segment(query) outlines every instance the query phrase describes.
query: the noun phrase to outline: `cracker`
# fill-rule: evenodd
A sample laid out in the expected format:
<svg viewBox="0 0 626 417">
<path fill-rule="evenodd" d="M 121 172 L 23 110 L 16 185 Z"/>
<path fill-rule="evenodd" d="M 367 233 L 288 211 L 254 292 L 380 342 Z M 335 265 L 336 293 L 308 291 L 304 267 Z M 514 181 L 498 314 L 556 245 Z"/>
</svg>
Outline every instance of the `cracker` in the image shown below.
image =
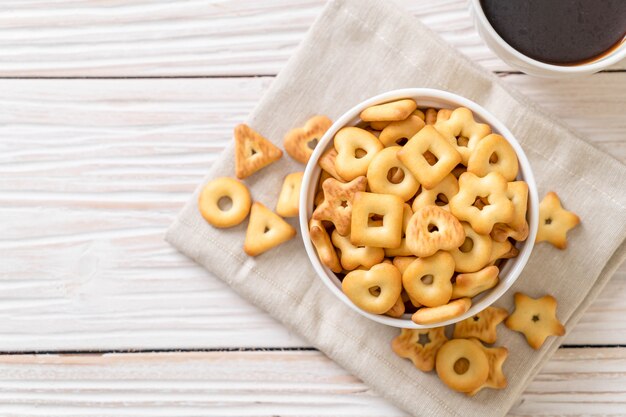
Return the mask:
<svg viewBox="0 0 626 417">
<path fill-rule="evenodd" d="M 207 222 L 215 227 L 222 228 L 232 227 L 241 223 L 247 216 L 250 210 L 251 204 L 251 198 L 248 188 L 242 183 L 232 178 L 222 177 L 209 181 L 203 188 L 198 199 L 198 207 L 202 216 Z M 224 208 L 220 207 L 220 200 L 224 198 L 230 200 L 231 204 L 230 208 Z"/>
<path fill-rule="evenodd" d="M 342 282 L 342 290 L 353 303 L 364 311 L 375 314 L 382 314 L 388 311 L 393 307 L 400 296 L 402 288 L 401 277 L 400 273 L 396 267 L 388 263 L 380 263 L 366 271 L 360 270 L 356 270 L 352 271 L 345 276 Z"/>
<path fill-rule="evenodd" d="M 249 223 L 246 233 L 244 244 L 244 251 L 251 256 L 256 256 L 289 240 L 296 235 L 295 229 L 276 214 L 259 202 L 255 202 L 252 206 Z"/>
<path fill-rule="evenodd" d="M 549 192 L 540 203 L 539 210 L 539 225 L 536 240 L 536 242 L 546 241 L 560 249 L 565 249 L 567 246 L 567 232 L 573 228 L 580 224 L 580 219 L 575 213 L 565 210 L 562 206 L 558 195 L 554 192 Z"/>
<path fill-rule="evenodd" d="M 429 108 L 424 111 L 425 116 L 424 120 L 426 125 L 433 125 L 436 123 L 437 115 L 437 110 L 433 108 Z"/>
<path fill-rule="evenodd" d="M 463 107 L 455 109 L 447 120 L 438 120 L 434 126 L 441 134 L 455 149 L 462 156 L 462 163 L 467 166 L 469 158 L 476 146 L 483 138 L 491 133 L 491 128 L 488 124 L 477 123 L 474 119 L 471 110 Z"/>
<path fill-rule="evenodd" d="M 416 109 L 412 114 L 418 117 L 422 120 L 424 121 L 425 120 L 425 116 L 424 112 L 420 109 Z"/>
<path fill-rule="evenodd" d="M 449 250 L 460 247 L 465 238 L 465 233 L 461 224 L 458 220 L 447 211 L 442 209 L 437 206 L 428 206 L 418 209 L 412 216 L 407 227 L 406 236 L 406 242 L 408 247 L 415 256 L 422 257 L 426 257 L 434 254 L 439 250 Z"/>
<path fill-rule="evenodd" d="M 496 223 L 507 223 L 514 219 L 514 205 L 507 197 L 507 182 L 502 175 L 496 172 L 492 172 L 483 177 L 479 177 L 469 172 L 464 172 L 459 178 L 459 191 L 450 201 L 450 210 L 459 220 L 468 222 L 477 233 L 486 235 L 490 233 Z M 479 197 L 487 198 L 488 205 L 479 208 L 475 204 Z"/>
<path fill-rule="evenodd" d="M 503 372 L 502 367 L 508 356 L 508 349 L 504 347 L 497 347 L 489 348 L 483 345 L 477 339 L 469 339 L 478 345 L 486 355 L 488 360 L 489 368 L 488 376 L 484 384 L 467 394 L 472 396 L 478 393 L 482 388 L 503 389 L 507 387 L 507 379 Z"/>
<path fill-rule="evenodd" d="M 368 122 L 393 121 L 405 120 L 412 112 L 416 110 L 417 105 L 413 99 L 402 99 L 395 101 L 369 107 L 362 111 L 360 115 L 361 120 Z"/>
<path fill-rule="evenodd" d="M 291 157 L 302 164 L 306 164 L 310 158 L 317 143 L 333 123 L 328 117 L 321 115 L 317 115 L 307 120 L 303 127 L 293 129 L 287 133 L 284 139 L 283 144 L 286 151 Z"/>
<path fill-rule="evenodd" d="M 451 298 L 454 299 L 465 297 L 471 298 L 483 292 L 496 286 L 499 281 L 499 269 L 495 266 L 487 266 L 479 271 L 470 273 L 463 273 L 456 276 Z"/>
<path fill-rule="evenodd" d="M 406 242 L 406 232 L 408 225 L 409 221 L 413 214 L 410 205 L 405 203 L 403 206 L 403 212 L 402 229 L 401 242 L 399 247 L 395 248 L 385 248 L 385 257 L 396 257 L 411 256 L 412 254 Z"/>
<path fill-rule="evenodd" d="M 437 323 L 455 318 L 467 312 L 472 304 L 471 299 L 467 298 L 463 298 L 451 301 L 447 304 L 436 307 L 422 307 L 412 315 L 412 321 L 421 325 Z"/>
<path fill-rule="evenodd" d="M 515 311 L 505 320 L 505 325 L 512 330 L 523 333 L 529 345 L 534 349 L 539 349 L 549 336 L 563 336 L 565 333 L 565 328 L 559 321 L 556 316 L 557 300 L 549 294 L 537 299 L 533 299 L 522 293 L 516 293 L 514 298 L 515 300 Z"/>
<path fill-rule="evenodd" d="M 384 257 L 384 252 L 383 248 L 366 246 L 356 246 L 351 242 L 350 235 L 346 236 L 339 234 L 337 230 L 334 230 L 331 236 L 332 242 L 340 252 L 340 261 L 343 268 L 348 271 L 353 270 L 361 266 L 369 268 L 383 261 Z"/>
<path fill-rule="evenodd" d="M 513 204 L 514 210 L 513 220 L 506 224 L 496 223 L 491 233 L 491 237 L 495 240 L 501 242 L 510 237 L 518 241 L 523 241 L 527 239 L 529 232 L 529 226 L 526 219 L 528 196 L 528 186 L 526 182 L 522 181 L 508 182 L 506 194 Z"/>
<path fill-rule="evenodd" d="M 402 316 L 405 312 L 405 305 L 402 299 L 402 296 L 400 295 L 393 306 L 387 311 L 384 314 L 391 317 L 398 318 L 402 317 Z"/>
<path fill-rule="evenodd" d="M 490 263 L 490 258 L 492 254 L 492 239 L 487 235 L 482 235 L 478 233 L 466 222 L 461 223 L 465 234 L 465 238 L 462 244 L 455 248 L 450 250 L 450 254 L 453 256 L 455 263 L 455 269 L 457 272 L 468 273 L 478 271 Z"/>
<path fill-rule="evenodd" d="M 381 131 L 385 129 L 384 128 L 388 126 L 391 122 L 387 121 L 374 121 L 370 123 L 371 130 L 372 129 L 377 131 Z"/>
<path fill-rule="evenodd" d="M 517 176 L 519 167 L 517 155 L 510 143 L 502 136 L 496 134 L 490 134 L 479 141 L 471 152 L 468 160 L 467 167 L 468 172 L 471 172 L 480 177 L 484 176 L 491 172 L 498 172 L 508 181 L 513 181 Z"/>
<path fill-rule="evenodd" d="M 384 128 L 380 134 L 379 139 L 385 147 L 400 145 L 409 140 L 426 125 L 422 119 L 415 115 L 411 115 L 406 119 L 401 121 L 391 122 L 386 126 Z"/>
<path fill-rule="evenodd" d="M 351 220 L 353 205 L 352 203 L 356 193 L 360 191 L 365 191 L 367 180 L 363 175 L 347 183 L 343 183 L 333 178 L 329 178 L 321 185 L 324 192 L 324 200 L 314 211 L 312 215 L 313 219 L 322 221 L 324 220 L 332 222 L 339 233 L 344 236 L 350 233 Z"/>
<path fill-rule="evenodd" d="M 334 138 L 334 146 L 337 151 L 337 155 L 335 161 L 335 168 L 338 174 L 344 179 L 349 181 L 359 176 L 366 175 L 369 165 L 377 153 L 383 149 L 383 145 L 373 134 L 366 130 L 356 127 L 344 127 L 338 131 Z M 362 156 L 359 152 L 365 152 Z"/>
<path fill-rule="evenodd" d="M 402 199 L 396 195 L 369 193 L 360 191 L 355 194 L 352 205 L 351 230 L 351 239 L 352 243 L 358 246 L 372 246 L 382 248 L 398 248 L 401 243 L 402 226 L 403 222 L 404 203 Z M 382 225 L 370 226 L 370 215 L 377 215 L 382 216 Z"/>
<path fill-rule="evenodd" d="M 456 391 L 466 393 L 473 392 L 481 387 L 486 382 L 489 375 L 489 361 L 483 349 L 474 342 L 466 339 L 452 339 L 443 344 L 438 351 L 436 359 L 436 370 L 439 377 L 447 386 Z"/>
<path fill-rule="evenodd" d="M 492 239 L 492 248 L 488 264 L 493 264 L 499 259 L 507 259 L 515 257 L 519 254 L 519 250 L 508 240 L 503 241 L 505 242 L 499 242 Z"/>
<path fill-rule="evenodd" d="M 424 372 L 428 372 L 433 370 L 435 365 L 435 358 L 440 347 L 448 340 L 445 335 L 445 327 L 439 327 L 430 329 L 401 329 L 400 335 L 394 338 L 391 345 L 392 349 L 398 356 L 411 360 L 416 368 Z"/>
<path fill-rule="evenodd" d="M 283 185 L 278 200 L 276 208 L 276 213 L 283 217 L 293 217 L 298 215 L 299 211 L 299 199 L 301 184 L 304 172 L 296 172 L 287 175 L 284 180 Z"/>
<path fill-rule="evenodd" d="M 309 225 L 309 230 L 311 239 L 320 260 L 324 265 L 336 273 L 340 273 L 343 269 L 338 257 L 335 249 L 326 230 L 321 222 L 313 219 L 311 219 Z"/>
<path fill-rule="evenodd" d="M 486 343 L 491 344 L 495 343 L 497 338 L 496 328 L 502 321 L 508 317 L 508 311 L 504 309 L 496 307 L 488 307 L 475 315 L 455 324 L 453 338 L 476 338 Z"/>
<path fill-rule="evenodd" d="M 341 182 L 345 182 L 345 179 L 340 176 L 336 169 L 336 164 L 337 150 L 333 147 L 325 151 L 322 155 L 318 161 L 318 165 L 323 169 L 322 173 L 326 172 L 327 173 L 337 180 Z"/>
<path fill-rule="evenodd" d="M 410 297 L 426 307 L 435 307 L 447 304 L 451 298 L 452 292 L 452 286 L 451 279 L 454 272 L 454 261 L 451 255 L 446 252 L 440 251 L 429 257 L 419 258 L 410 264 L 402 274 L 403 287 Z"/>
<path fill-rule="evenodd" d="M 411 172 L 422 186 L 428 189 L 434 188 L 445 176 L 449 174 L 456 165 L 461 162 L 461 156 L 433 127 L 427 125 L 408 141 L 406 145 L 397 154 L 400 160 Z M 437 161 L 432 166 L 423 154 L 430 152 L 436 157 Z"/>
<path fill-rule="evenodd" d="M 241 124 L 236 126 L 234 130 L 235 146 L 235 169 L 237 178 L 242 179 L 246 178 L 256 172 L 278 160 L 282 157 L 282 151 L 261 135 L 245 124 Z"/>
<path fill-rule="evenodd" d="M 368 167 L 367 172 L 368 185 L 372 192 L 382 194 L 392 194 L 401 197 L 403 201 L 407 201 L 413 197 L 419 188 L 420 185 L 413 175 L 397 157 L 398 151 L 402 149 L 400 146 L 392 146 L 383 149 L 375 155 Z M 395 171 L 398 177 L 390 176 L 390 172 Z"/>
<path fill-rule="evenodd" d="M 424 188 L 416 195 L 412 205 L 413 212 L 423 207 L 431 205 L 436 205 L 445 210 L 449 210 L 449 202 L 452 197 L 457 194 L 459 190 L 457 177 L 449 173 L 442 181 L 433 188 L 429 190 Z"/>
</svg>

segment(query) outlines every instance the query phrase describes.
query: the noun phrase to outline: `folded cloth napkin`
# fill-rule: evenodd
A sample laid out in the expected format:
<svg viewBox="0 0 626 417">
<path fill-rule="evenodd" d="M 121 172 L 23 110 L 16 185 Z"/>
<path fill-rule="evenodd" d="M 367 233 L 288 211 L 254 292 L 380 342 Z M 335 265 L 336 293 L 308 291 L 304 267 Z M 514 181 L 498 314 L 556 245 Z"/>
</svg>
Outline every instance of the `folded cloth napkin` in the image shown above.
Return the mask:
<svg viewBox="0 0 626 417">
<path fill-rule="evenodd" d="M 336 118 L 357 103 L 381 92 L 404 87 L 430 87 L 451 91 L 481 104 L 507 125 L 522 145 L 535 172 L 541 197 L 551 190 L 558 191 L 566 208 L 581 216 L 582 224 L 569 233 L 569 247 L 563 252 L 545 243 L 536 246 L 527 267 L 514 286 L 497 304 L 512 311 L 514 292 L 521 291 L 534 297 L 552 293 L 558 300 L 558 317 L 570 330 L 625 257 L 626 215 L 625 166 L 587 143 L 577 134 L 492 75 L 460 54 L 394 3 L 384 0 L 335 0 L 327 5 L 299 47 L 246 122 L 280 147 L 286 132 L 318 112 Z M 357 314 L 337 300 L 315 275 L 299 237 L 255 258 L 247 257 L 242 250 L 246 223 L 231 229 L 219 230 L 207 225 L 196 208 L 199 188 L 168 230 L 166 240 L 231 286 L 235 291 L 279 320 L 290 329 L 358 377 L 387 399 L 416 416 L 502 416 L 511 408 L 532 378 L 562 342 L 561 338 L 551 337 L 538 352 L 530 348 L 522 336 L 501 326 L 497 345 L 509 347 L 509 357 L 503 367 L 509 383 L 505 390 L 484 389 L 473 398 L 453 392 L 441 383 L 435 373 L 422 373 L 409 362 L 394 355 L 389 343 L 399 330 L 375 323 Z M 303 166 L 286 157 L 245 180 L 254 199 L 274 208 L 285 174 L 303 170 Z M 213 165 L 203 183 L 218 176 L 234 176 L 234 156 L 232 144 Z"/>
</svg>

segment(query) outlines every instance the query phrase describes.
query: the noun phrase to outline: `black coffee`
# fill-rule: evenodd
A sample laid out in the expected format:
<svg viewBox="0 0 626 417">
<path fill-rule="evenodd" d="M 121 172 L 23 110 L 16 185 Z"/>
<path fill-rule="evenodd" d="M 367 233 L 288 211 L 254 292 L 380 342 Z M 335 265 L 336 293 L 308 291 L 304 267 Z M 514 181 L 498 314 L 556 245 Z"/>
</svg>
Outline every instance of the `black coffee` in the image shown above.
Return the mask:
<svg viewBox="0 0 626 417">
<path fill-rule="evenodd" d="M 626 0 L 481 0 L 485 15 L 498 34 L 510 45 L 528 57 L 548 63 L 562 65 L 574 65 L 593 60 L 611 51 L 620 45 L 626 35 Z"/>
</svg>

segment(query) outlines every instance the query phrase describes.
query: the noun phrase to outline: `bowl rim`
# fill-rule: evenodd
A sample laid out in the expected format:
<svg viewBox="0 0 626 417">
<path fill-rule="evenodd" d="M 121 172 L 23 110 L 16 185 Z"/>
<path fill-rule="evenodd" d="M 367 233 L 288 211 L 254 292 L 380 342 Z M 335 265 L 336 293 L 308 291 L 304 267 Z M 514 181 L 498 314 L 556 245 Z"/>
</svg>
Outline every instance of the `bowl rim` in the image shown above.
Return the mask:
<svg viewBox="0 0 626 417">
<path fill-rule="evenodd" d="M 532 58 L 522 53 L 506 42 L 493 27 L 487 18 L 481 5 L 479 0 L 471 0 L 472 8 L 479 23 L 497 43 L 499 47 L 503 48 L 509 54 L 531 66 L 544 71 L 557 74 L 580 74 L 597 72 L 626 58 L 626 38 L 622 40 L 620 45 L 607 55 L 586 63 L 575 65 L 558 65 L 546 63 Z M 499 56 L 498 51 L 493 51 Z"/>
<path fill-rule="evenodd" d="M 534 246 L 538 223 L 538 199 L 537 188 L 531 166 L 520 144 L 508 128 L 487 110 L 475 102 L 451 92 L 428 88 L 405 88 L 386 92 L 367 99 L 354 106 L 337 119 L 318 142 L 306 166 L 301 186 L 299 204 L 300 208 L 299 219 L 302 240 L 309 259 L 318 277 L 331 292 L 350 308 L 373 321 L 389 326 L 402 328 L 423 329 L 444 326 L 458 322 L 478 313 L 495 302 L 510 288 L 520 275 L 528 260 Z M 529 186 L 528 207 L 529 236 L 524 242 L 519 254 L 507 275 L 507 279 L 502 281 L 474 305 L 464 314 L 442 322 L 424 325 L 418 325 L 409 319 L 397 318 L 369 313 L 357 307 L 333 281 L 338 279 L 332 271 L 322 264 L 312 243 L 309 232 L 309 223 L 312 205 L 312 195 L 318 179 L 317 172 L 321 171 L 317 162 L 332 140 L 339 129 L 348 125 L 352 126 L 362 110 L 368 107 L 403 98 L 410 98 L 416 101 L 439 101 L 452 106 L 469 108 L 480 120 L 491 125 L 493 131 L 503 136 L 515 149 L 520 165 L 520 176 Z M 312 182 L 314 175 L 316 181 Z"/>
</svg>

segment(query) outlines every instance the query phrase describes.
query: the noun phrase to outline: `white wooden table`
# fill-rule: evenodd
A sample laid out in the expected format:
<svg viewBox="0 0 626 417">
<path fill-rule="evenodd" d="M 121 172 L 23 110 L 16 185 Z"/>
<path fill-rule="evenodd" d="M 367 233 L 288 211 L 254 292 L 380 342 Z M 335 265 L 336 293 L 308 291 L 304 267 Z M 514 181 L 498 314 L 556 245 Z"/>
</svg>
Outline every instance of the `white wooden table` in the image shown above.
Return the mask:
<svg viewBox="0 0 626 417">
<path fill-rule="evenodd" d="M 232 127 L 247 115 L 285 63 L 324 4 L 321 0 L 240 1 L 94 0 L 78 2 L 4 0 L 0 12 L 0 357 L 0 416 L 226 416 L 297 415 L 394 416 L 405 415 L 258 309 L 162 241 L 165 229 L 230 138 Z M 626 269 L 623 265 L 553 358 L 532 383 L 511 415 L 626 415 Z M 626 62 L 588 78 L 569 81 L 545 81 L 514 72 L 485 47 L 472 27 L 464 0 L 427 1 L 405 0 L 401 4 L 463 52 L 587 136 L 599 147 L 626 162 Z"/>
</svg>

